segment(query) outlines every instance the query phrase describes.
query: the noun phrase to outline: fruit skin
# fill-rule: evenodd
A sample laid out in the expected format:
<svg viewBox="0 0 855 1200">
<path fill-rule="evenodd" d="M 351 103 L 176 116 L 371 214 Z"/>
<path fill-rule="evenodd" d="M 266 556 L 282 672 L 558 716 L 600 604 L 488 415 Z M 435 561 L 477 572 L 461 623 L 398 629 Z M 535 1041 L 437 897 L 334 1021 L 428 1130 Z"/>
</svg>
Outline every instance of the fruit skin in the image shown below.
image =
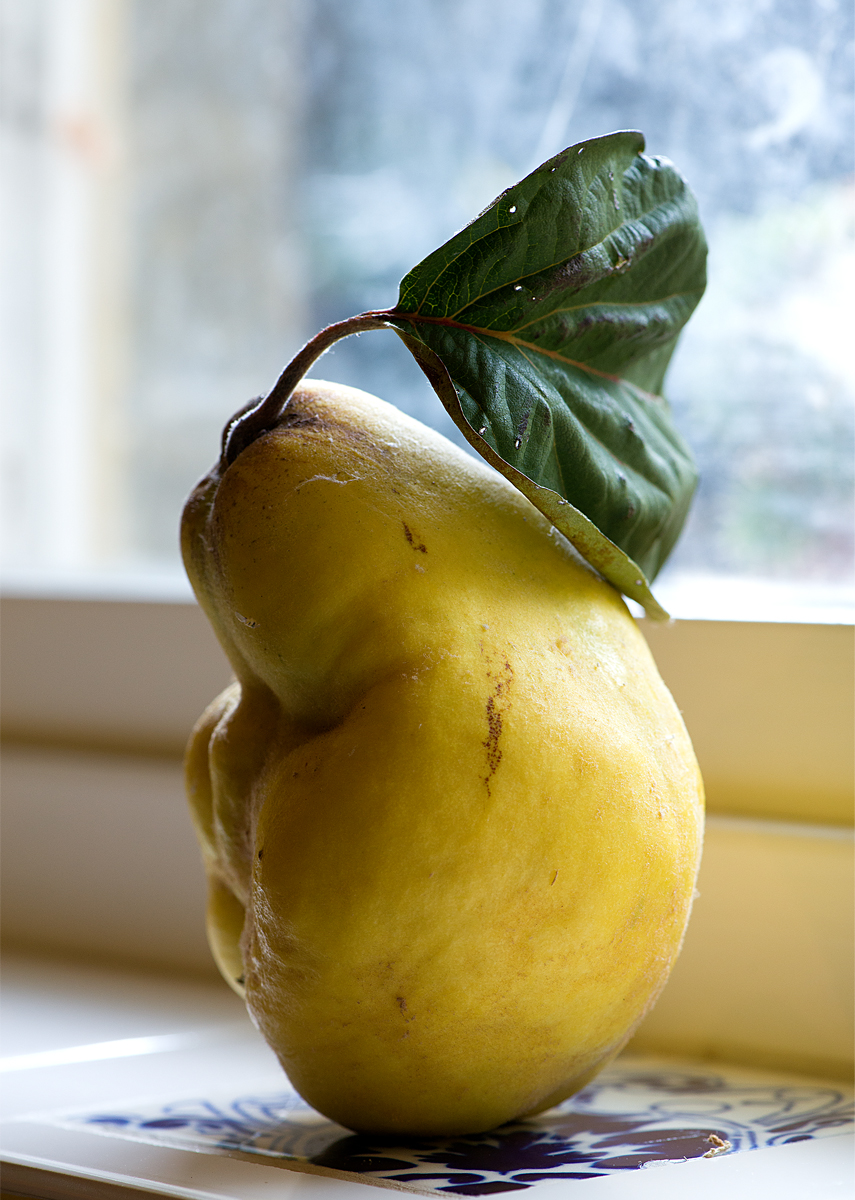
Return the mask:
<svg viewBox="0 0 855 1200">
<path fill-rule="evenodd" d="M 202 715 L 187 752 L 188 790 L 210 882 L 209 935 L 215 957 L 302 1095 L 321 1112 L 351 1129 L 429 1135 L 479 1131 L 550 1106 L 577 1090 L 619 1051 L 656 998 L 677 955 L 691 905 L 702 835 L 702 783 L 684 725 L 622 600 L 506 480 L 382 401 L 337 385 L 304 380 L 277 426 L 199 484 L 186 507 L 181 537 L 188 573 L 238 678 Z"/>
</svg>

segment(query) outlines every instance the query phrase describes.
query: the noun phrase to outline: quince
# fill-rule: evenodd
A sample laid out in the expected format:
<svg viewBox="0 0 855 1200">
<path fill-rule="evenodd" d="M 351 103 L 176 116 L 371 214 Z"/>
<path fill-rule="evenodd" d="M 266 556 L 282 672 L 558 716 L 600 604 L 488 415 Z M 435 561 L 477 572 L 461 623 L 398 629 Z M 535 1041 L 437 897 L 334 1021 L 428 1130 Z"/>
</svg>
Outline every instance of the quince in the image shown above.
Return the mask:
<svg viewBox="0 0 855 1200">
<path fill-rule="evenodd" d="M 662 989 L 679 949 L 691 904 L 701 842 L 702 785 L 685 726 L 623 601 L 509 482 L 395 408 L 354 389 L 308 380 L 296 389 L 277 425 L 200 483 L 184 510 L 183 545 L 187 570 L 238 679 L 205 711 L 186 757 L 188 790 L 210 882 L 209 938 L 222 973 L 237 988 L 296 1088 L 314 1108 L 353 1130 L 429 1134 L 477 1132 L 550 1107 L 580 1088 L 620 1050 Z"/>
</svg>

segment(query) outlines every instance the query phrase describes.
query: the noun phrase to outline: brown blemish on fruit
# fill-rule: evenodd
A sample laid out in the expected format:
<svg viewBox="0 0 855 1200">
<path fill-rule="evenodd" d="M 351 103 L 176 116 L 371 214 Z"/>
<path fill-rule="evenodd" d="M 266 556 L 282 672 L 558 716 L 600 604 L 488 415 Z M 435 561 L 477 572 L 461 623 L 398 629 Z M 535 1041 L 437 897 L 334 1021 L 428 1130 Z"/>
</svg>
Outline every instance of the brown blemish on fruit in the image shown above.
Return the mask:
<svg viewBox="0 0 855 1200">
<path fill-rule="evenodd" d="M 487 757 L 489 776 L 495 774 L 502 757 L 502 750 L 498 748 L 503 726 L 503 720 L 501 712 L 496 709 L 495 697 L 489 696 L 486 703 L 486 712 L 488 728 L 488 736 L 483 744 L 487 752 Z"/>
<path fill-rule="evenodd" d="M 408 1007 L 405 998 L 401 996 L 397 996 L 396 1001 L 405 1023 L 410 1023 L 415 1019 L 408 1011 Z M 409 1036 L 408 1030 L 403 1036 Z"/>
<path fill-rule="evenodd" d="M 509 662 L 505 659 L 503 666 L 505 677 L 494 678 L 492 671 L 488 670 L 487 677 L 493 680 L 493 692 L 486 700 L 487 738 L 482 744 L 486 750 L 488 773 L 484 781 L 489 796 L 490 794 L 490 781 L 499 767 L 503 754 L 499 744 L 503 729 L 503 709 L 499 704 L 504 700 L 504 708 L 509 707 L 508 696 L 513 676 L 513 670 Z"/>
<path fill-rule="evenodd" d="M 413 549 L 423 553 L 427 553 L 427 547 L 422 543 L 417 543 L 410 529 L 406 523 L 402 521 L 402 524 L 405 537 L 408 543 Z"/>
</svg>

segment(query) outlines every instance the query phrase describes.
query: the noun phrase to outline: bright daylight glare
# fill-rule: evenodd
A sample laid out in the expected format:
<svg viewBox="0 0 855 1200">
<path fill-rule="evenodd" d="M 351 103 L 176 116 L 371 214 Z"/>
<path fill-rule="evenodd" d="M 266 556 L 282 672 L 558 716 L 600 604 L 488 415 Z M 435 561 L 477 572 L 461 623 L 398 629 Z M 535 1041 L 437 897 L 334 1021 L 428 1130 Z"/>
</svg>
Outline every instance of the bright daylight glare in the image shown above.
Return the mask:
<svg viewBox="0 0 855 1200">
<path fill-rule="evenodd" d="M 852 594 L 855 394 L 851 325 L 855 252 L 853 205 L 853 11 L 847 0 L 377 0 L 7 0 L 2 10 L 3 278 L 2 546 L 5 587 L 33 593 L 183 595 L 176 531 L 184 498 L 217 455 L 221 426 L 249 398 L 267 391 L 298 345 L 327 323 L 395 302 L 399 278 L 508 186 L 567 145 L 617 129 L 643 130 L 649 152 L 671 157 L 696 193 L 710 246 L 708 292 L 683 335 L 665 385 L 678 427 L 696 453 L 702 479 L 687 527 L 655 590 L 677 613 L 715 615 L 742 594 L 766 610 L 802 603 L 838 611 Z M 461 441 L 406 349 L 390 331 L 341 342 L 311 373 L 364 388 Z"/>
</svg>

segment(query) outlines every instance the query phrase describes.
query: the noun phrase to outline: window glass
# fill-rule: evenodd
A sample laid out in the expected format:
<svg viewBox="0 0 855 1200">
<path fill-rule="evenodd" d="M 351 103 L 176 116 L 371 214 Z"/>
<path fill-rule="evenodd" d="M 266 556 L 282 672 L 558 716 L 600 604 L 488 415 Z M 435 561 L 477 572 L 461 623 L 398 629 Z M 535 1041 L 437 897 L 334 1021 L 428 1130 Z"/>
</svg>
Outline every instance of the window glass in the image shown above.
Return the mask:
<svg viewBox="0 0 855 1200">
<path fill-rule="evenodd" d="M 852 194 L 852 10 L 843 0 L 530 0 L 349 0 L 6 0 L 3 128 L 8 217 L 4 253 L 4 354 L 10 366 L 3 421 L 4 543 L 8 571 L 177 570 L 176 529 L 183 497 L 215 456 L 220 426 L 246 399 L 267 389 L 299 343 L 329 321 L 395 302 L 399 277 L 508 185 L 567 144 L 619 128 L 640 128 L 650 151 L 672 157 L 697 193 L 710 244 L 710 289 L 680 342 L 666 386 L 679 426 L 696 451 L 702 475 L 697 502 L 668 572 L 727 575 L 840 587 L 853 579 L 853 375 L 847 321 L 855 263 Z M 457 434 L 403 346 L 390 331 L 341 342 L 312 372 L 371 390 L 457 439 Z"/>
</svg>

